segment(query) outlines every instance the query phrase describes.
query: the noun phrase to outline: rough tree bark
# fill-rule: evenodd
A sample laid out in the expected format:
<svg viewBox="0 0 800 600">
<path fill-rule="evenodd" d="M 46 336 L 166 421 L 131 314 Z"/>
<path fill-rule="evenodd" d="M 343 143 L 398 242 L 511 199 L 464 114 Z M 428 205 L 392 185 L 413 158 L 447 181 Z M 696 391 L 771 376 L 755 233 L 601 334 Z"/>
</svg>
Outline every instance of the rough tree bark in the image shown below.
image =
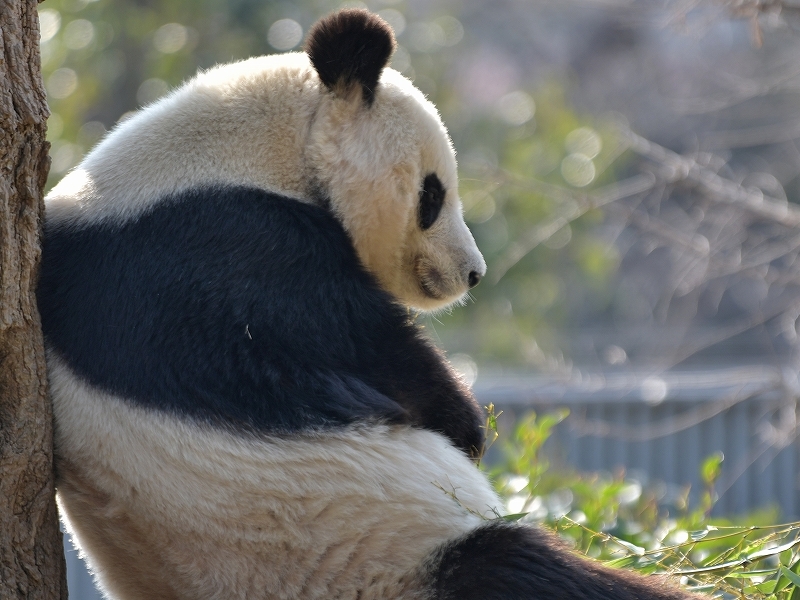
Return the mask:
<svg viewBox="0 0 800 600">
<path fill-rule="evenodd" d="M 35 290 L 40 254 L 40 225 L 43 212 L 43 189 L 49 166 L 49 144 L 44 140 L 48 110 L 40 73 L 39 30 L 36 0 L 0 0 L 0 599 L 66 599 L 65 567 L 55 503 L 52 458 L 52 413 L 47 399 L 43 341 L 35 297 Z"/>
</svg>

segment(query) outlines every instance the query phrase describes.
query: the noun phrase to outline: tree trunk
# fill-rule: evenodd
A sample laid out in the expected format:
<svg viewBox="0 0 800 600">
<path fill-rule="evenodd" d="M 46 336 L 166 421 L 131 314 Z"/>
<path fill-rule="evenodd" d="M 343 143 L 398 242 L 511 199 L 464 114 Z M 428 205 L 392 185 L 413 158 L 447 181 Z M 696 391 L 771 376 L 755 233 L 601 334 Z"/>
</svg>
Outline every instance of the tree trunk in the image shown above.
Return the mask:
<svg viewBox="0 0 800 600">
<path fill-rule="evenodd" d="M 46 394 L 46 379 L 42 334 L 35 298 L 35 291 L 40 255 L 40 226 L 43 213 L 43 189 L 49 167 L 49 144 L 44 140 L 48 110 L 40 73 L 39 30 L 36 0 L 0 0 L 0 599 L 50 599 L 67 598 L 61 535 L 58 528 L 52 462 L 52 413 Z"/>
</svg>

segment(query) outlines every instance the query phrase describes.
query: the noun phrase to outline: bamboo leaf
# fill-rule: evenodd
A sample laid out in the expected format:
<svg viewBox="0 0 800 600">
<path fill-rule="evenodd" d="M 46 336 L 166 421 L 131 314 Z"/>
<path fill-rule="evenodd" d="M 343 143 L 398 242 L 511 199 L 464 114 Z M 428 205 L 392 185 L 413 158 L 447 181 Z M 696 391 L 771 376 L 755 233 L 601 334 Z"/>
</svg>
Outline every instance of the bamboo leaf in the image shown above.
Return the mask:
<svg viewBox="0 0 800 600">
<path fill-rule="evenodd" d="M 765 594 L 769 594 L 773 593 L 775 586 L 775 582 L 774 580 L 750 586 L 744 588 L 743 592 L 747 595 L 748 594 L 758 593 Z"/>
<path fill-rule="evenodd" d="M 632 555 L 628 555 L 623 557 L 611 560 L 604 563 L 606 566 L 620 568 L 628 567 L 637 561 L 637 557 Z"/>
<path fill-rule="evenodd" d="M 637 556 L 643 556 L 645 553 L 645 549 L 624 540 L 617 538 L 613 538 L 613 542 L 627 549 Z"/>
<path fill-rule="evenodd" d="M 730 569 L 741 565 L 748 561 L 740 558 L 739 560 L 731 561 L 717 565 L 695 569 L 675 571 L 673 574 L 677 576 L 689 575 L 719 571 Z"/>
<path fill-rule="evenodd" d="M 777 592 L 781 591 L 784 589 L 791 583 L 789 579 L 781 575 L 778 580 L 776 587 L 774 591 Z"/>
<path fill-rule="evenodd" d="M 787 578 L 796 586 L 800 587 L 800 575 L 797 574 L 786 568 L 785 566 L 781 565 L 780 568 L 781 575 Z"/>
<path fill-rule="evenodd" d="M 786 544 L 772 548 L 755 552 L 746 556 L 746 560 L 752 562 L 769 556 L 773 556 L 794 547 L 800 542 L 800 537 Z"/>
<path fill-rule="evenodd" d="M 505 515 L 502 515 L 500 518 L 505 521 L 510 522 L 514 522 L 519 520 L 523 518 L 529 514 L 527 511 L 523 513 L 517 513 Z"/>
<path fill-rule="evenodd" d="M 770 569 L 766 570 L 758 570 L 738 572 L 734 572 L 729 574 L 725 576 L 726 578 L 739 579 L 746 579 L 758 577 L 766 577 L 772 575 L 776 573 L 776 569 Z"/>
<path fill-rule="evenodd" d="M 696 542 L 701 540 L 709 534 L 710 530 L 708 529 L 703 529 L 705 530 L 693 531 L 688 532 L 689 536 L 691 540 Z"/>
</svg>

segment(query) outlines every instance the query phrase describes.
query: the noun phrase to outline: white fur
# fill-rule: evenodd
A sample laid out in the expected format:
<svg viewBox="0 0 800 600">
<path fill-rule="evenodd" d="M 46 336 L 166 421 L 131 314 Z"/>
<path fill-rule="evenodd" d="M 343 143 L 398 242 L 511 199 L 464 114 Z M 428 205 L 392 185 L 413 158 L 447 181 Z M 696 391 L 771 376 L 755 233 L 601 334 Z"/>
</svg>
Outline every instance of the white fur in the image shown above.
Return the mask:
<svg viewBox="0 0 800 600">
<path fill-rule="evenodd" d="M 485 273 L 485 264 L 464 221 L 457 186 L 456 160 L 449 138 L 434 106 L 402 75 L 385 68 L 371 107 L 363 103 L 358 88 L 341 97 L 325 90 L 304 52 L 250 59 L 204 72 L 165 98 L 122 123 L 91 152 L 80 165 L 52 190 L 47 199 L 48 220 L 84 222 L 131 220 L 166 194 L 204 183 L 248 184 L 309 201 L 319 189 L 332 201 L 332 208 L 352 237 L 360 258 L 387 290 L 406 304 L 429 310 L 456 300 L 467 290 L 469 272 Z M 430 230 L 420 231 L 415 217 L 422 178 L 435 172 L 448 190 L 441 216 Z M 436 298 L 424 293 L 419 280 L 434 272 Z"/>
<path fill-rule="evenodd" d="M 485 477 L 440 434 L 398 426 L 358 426 L 332 432 L 257 436 L 223 431 L 144 410 L 96 391 L 79 380 L 52 352 L 48 358 L 55 413 L 60 502 L 103 587 L 117 598 L 138 599 L 351 598 L 424 598 L 420 580 L 423 559 L 439 545 L 476 527 L 501 506 Z M 456 493 L 457 501 L 440 488 Z"/>
</svg>

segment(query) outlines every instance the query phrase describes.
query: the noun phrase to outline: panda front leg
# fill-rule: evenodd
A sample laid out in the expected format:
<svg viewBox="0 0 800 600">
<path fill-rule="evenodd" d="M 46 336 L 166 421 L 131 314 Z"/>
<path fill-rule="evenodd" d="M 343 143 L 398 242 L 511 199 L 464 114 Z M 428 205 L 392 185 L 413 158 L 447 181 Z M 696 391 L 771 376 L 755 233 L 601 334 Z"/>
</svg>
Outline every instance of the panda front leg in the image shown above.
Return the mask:
<svg viewBox="0 0 800 600">
<path fill-rule="evenodd" d="M 553 534 L 541 528 L 494 520 L 442 545 L 425 563 L 422 578 L 429 597 L 433 600 L 521 600 L 525 599 L 578 600 L 686 600 L 699 597 L 686 592 L 663 578 L 647 577 L 628 571 L 606 567 L 595 561 L 572 552 Z M 381 391 L 396 401 L 409 413 L 411 425 L 443 433 L 458 448 L 474 458 L 483 441 L 482 414 L 471 392 L 453 371 L 439 351 L 414 328 L 413 335 L 398 343 L 397 338 L 383 337 L 388 341 L 377 354 L 384 360 L 379 366 Z"/>
<path fill-rule="evenodd" d="M 593 560 L 581 557 L 568 550 L 555 534 L 536 527 L 508 523 L 497 520 L 476 529 L 458 539 L 444 545 L 427 561 L 425 568 L 430 597 L 436 600 L 527 600 L 531 599 L 570 600 L 699 600 L 701 596 L 684 591 L 672 582 L 656 576 L 645 577 L 629 571 L 607 567 Z"/>
<path fill-rule="evenodd" d="M 441 352 L 423 336 L 419 328 L 409 323 L 405 327 L 397 328 L 389 335 L 380 336 L 371 367 L 371 384 L 400 405 L 408 413 L 408 421 L 411 425 L 443 434 L 457 447 L 473 458 L 477 458 L 482 450 L 485 433 L 483 429 L 484 414 L 469 388 L 454 371 Z"/>
</svg>

